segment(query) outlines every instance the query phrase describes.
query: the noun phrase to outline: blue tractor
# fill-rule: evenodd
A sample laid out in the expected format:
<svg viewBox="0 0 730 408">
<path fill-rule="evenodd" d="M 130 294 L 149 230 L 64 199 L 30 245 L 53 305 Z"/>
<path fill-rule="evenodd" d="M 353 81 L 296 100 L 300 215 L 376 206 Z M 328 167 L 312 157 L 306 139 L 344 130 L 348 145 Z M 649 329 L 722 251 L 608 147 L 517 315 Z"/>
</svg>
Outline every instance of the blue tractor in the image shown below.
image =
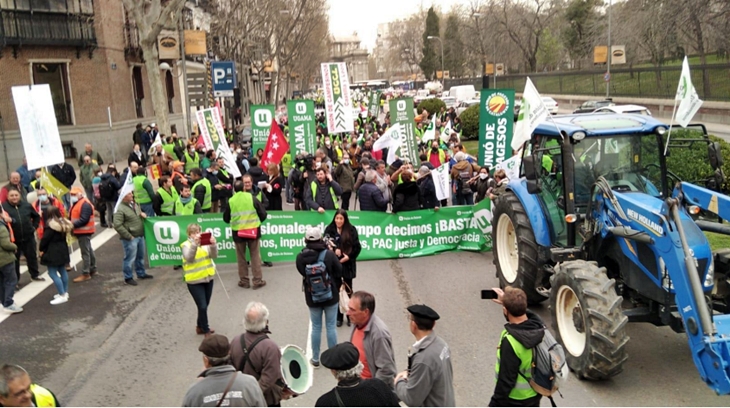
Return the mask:
<svg viewBox="0 0 730 408">
<path fill-rule="evenodd" d="M 703 230 L 730 234 L 730 228 L 721 223 L 696 220 L 696 213 L 714 214 L 721 219 L 730 219 L 730 198 L 718 191 L 682 181 L 668 169 L 665 151 L 667 126 L 651 117 L 636 115 L 590 114 L 558 116 L 540 125 L 523 147 L 520 178 L 509 182 L 507 191 L 493 203 L 493 253 L 500 285 L 519 287 L 525 291 L 531 304 L 549 300 L 554 329 L 566 352 L 567 363 L 579 378 L 597 380 L 609 378 L 621 372 L 627 357 L 627 322 L 647 322 L 657 325 L 668 325 L 677 332 L 686 332 L 694 362 L 702 379 L 718 394 L 730 394 L 730 318 L 726 293 L 717 293 L 720 287 L 727 291 L 727 275 L 715 274 L 715 259 Z M 710 177 L 710 186 L 718 187 L 724 184 L 719 144 L 710 141 L 704 130 L 697 138 L 671 139 L 668 151 L 706 144 L 714 175 Z"/>
</svg>

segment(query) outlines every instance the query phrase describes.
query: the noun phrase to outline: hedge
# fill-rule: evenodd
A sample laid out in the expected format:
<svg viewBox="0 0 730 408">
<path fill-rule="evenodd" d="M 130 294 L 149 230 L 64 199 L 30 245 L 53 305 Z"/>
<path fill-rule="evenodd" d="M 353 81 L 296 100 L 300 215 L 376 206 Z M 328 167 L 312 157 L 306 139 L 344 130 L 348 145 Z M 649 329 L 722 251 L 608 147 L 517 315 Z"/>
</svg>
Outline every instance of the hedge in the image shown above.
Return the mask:
<svg viewBox="0 0 730 408">
<path fill-rule="evenodd" d="M 462 138 L 467 139 L 465 140 L 478 139 L 479 137 L 479 113 L 480 105 L 476 104 L 468 108 L 459 116 L 461 120 L 462 126 Z"/>
<path fill-rule="evenodd" d="M 667 169 L 675 173 L 681 180 L 704 186 L 705 180 L 713 175 L 713 171 L 710 165 L 708 157 L 707 148 L 704 143 L 696 143 L 688 148 L 684 148 L 674 147 L 669 149 L 669 155 L 667 158 Z M 710 139 L 714 142 L 719 142 L 724 163 L 722 167 L 726 177 L 730 176 L 730 143 L 729 143 L 718 137 L 710 135 Z M 700 138 L 701 134 L 697 131 L 682 129 L 672 129 L 671 138 L 671 144 L 678 140 L 685 138 Z"/>
<path fill-rule="evenodd" d="M 422 113 L 423 109 L 425 109 L 431 114 L 438 113 L 441 109 L 446 107 L 445 103 L 441 100 L 437 98 L 428 98 L 430 99 L 425 99 L 418 104 L 417 109 L 417 113 L 420 114 Z"/>
</svg>

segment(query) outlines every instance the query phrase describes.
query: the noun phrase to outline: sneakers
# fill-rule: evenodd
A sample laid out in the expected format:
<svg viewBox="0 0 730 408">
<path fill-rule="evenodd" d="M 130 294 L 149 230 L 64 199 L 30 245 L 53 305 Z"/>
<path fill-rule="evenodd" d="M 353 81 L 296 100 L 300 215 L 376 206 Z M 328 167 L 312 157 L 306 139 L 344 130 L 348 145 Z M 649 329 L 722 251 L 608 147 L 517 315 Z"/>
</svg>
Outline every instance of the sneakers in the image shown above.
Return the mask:
<svg viewBox="0 0 730 408">
<path fill-rule="evenodd" d="M 92 279 L 91 276 L 92 275 L 83 274 L 73 279 L 74 284 L 75 283 L 77 283 L 87 281 Z"/>
<path fill-rule="evenodd" d="M 66 298 L 67 300 L 69 299 L 69 295 L 68 292 L 63 295 L 57 294 L 54 295 L 53 299 L 56 299 L 62 297 Z"/>
<path fill-rule="evenodd" d="M 53 305 L 57 305 L 62 304 L 68 302 L 68 298 L 65 296 L 57 296 L 59 297 L 54 297 L 54 299 L 50 301 L 50 304 Z"/>
<path fill-rule="evenodd" d="M 125 284 L 133 286 L 137 286 L 139 284 L 133 279 L 125 279 Z"/>
<path fill-rule="evenodd" d="M 310 359 L 310 364 L 315 368 L 319 368 L 320 366 L 320 362 L 318 361 L 313 360 L 315 359 Z"/>
<path fill-rule="evenodd" d="M 14 302 L 11 306 L 5 307 L 4 308 L 5 311 L 9 313 L 14 314 L 23 312 L 23 308 L 19 306 L 15 303 Z"/>
<path fill-rule="evenodd" d="M 137 278 L 141 280 L 148 279 L 153 279 L 154 277 L 155 276 L 148 274 L 146 274 L 140 277 Z"/>
<path fill-rule="evenodd" d="M 265 286 L 266 285 L 266 281 L 263 280 L 258 283 L 253 285 L 253 290 L 256 290 L 260 288 Z"/>
</svg>

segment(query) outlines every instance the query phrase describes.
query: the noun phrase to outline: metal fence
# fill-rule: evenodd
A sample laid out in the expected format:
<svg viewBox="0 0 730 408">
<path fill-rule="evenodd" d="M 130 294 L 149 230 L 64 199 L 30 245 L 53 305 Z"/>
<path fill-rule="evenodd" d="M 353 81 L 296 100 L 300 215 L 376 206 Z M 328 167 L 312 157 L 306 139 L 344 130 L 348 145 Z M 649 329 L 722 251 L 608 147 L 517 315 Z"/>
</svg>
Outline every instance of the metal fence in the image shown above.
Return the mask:
<svg viewBox="0 0 730 408">
<path fill-rule="evenodd" d="M 515 89 L 519 92 L 523 91 L 528 75 L 541 94 L 555 94 L 599 96 L 606 94 L 605 70 L 592 70 L 590 71 L 557 71 L 545 73 L 516 74 L 497 77 L 497 88 Z M 681 73 L 681 66 L 662 66 L 657 68 L 620 68 L 611 70 L 610 89 L 610 96 L 646 98 L 661 98 L 670 99 L 674 98 Z M 705 100 L 730 101 L 730 64 L 715 64 L 690 67 L 693 84 L 701 98 Z M 482 89 L 482 78 L 445 79 L 445 91 L 456 85 L 473 85 L 478 90 Z M 423 88 L 424 82 L 416 82 L 416 88 Z M 492 87 L 494 79 L 490 77 L 488 86 Z"/>
</svg>

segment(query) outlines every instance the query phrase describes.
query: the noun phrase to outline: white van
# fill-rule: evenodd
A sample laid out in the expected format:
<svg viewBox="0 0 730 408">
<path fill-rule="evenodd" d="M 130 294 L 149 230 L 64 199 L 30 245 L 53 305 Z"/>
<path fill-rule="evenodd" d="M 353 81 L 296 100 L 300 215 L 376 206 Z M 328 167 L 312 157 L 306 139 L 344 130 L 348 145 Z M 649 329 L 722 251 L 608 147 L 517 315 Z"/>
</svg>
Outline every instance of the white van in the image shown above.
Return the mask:
<svg viewBox="0 0 730 408">
<path fill-rule="evenodd" d="M 458 102 L 474 99 L 476 95 L 476 91 L 474 85 L 462 85 L 458 86 L 452 86 L 449 91 L 449 97 L 455 97 Z"/>
</svg>

